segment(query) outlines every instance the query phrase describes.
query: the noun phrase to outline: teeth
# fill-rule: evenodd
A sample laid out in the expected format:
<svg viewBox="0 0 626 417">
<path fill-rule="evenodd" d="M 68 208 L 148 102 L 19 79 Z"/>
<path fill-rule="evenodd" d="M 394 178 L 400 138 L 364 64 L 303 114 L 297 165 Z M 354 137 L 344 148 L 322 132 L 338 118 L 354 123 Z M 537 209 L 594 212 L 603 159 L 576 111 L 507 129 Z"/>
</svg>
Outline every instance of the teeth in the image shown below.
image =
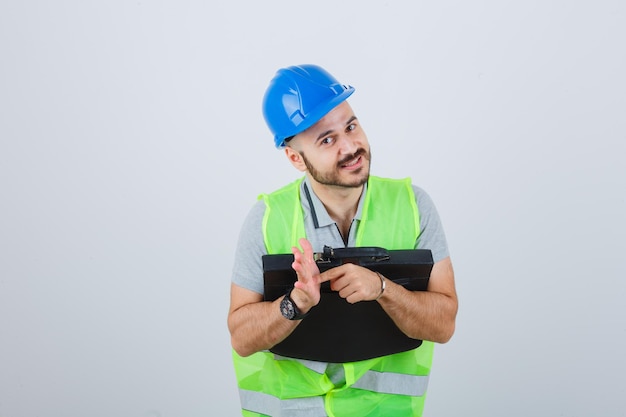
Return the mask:
<svg viewBox="0 0 626 417">
<path fill-rule="evenodd" d="M 345 164 L 344 166 L 351 166 L 355 165 L 358 161 L 358 158 L 357 158 L 352 161 Z"/>
</svg>

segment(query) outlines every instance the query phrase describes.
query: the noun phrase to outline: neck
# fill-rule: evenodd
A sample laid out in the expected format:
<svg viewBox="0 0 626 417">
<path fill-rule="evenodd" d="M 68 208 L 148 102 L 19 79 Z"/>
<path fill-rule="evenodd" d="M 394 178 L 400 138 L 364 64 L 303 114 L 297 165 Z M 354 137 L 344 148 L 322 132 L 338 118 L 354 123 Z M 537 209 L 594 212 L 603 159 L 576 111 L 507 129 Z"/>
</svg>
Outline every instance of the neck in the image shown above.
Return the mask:
<svg viewBox="0 0 626 417">
<path fill-rule="evenodd" d="M 349 225 L 356 214 L 360 197 L 363 191 L 363 185 L 356 187 L 329 186 L 317 182 L 309 176 L 309 181 L 315 193 L 324 205 L 331 218 L 343 229 L 342 226 Z"/>
</svg>

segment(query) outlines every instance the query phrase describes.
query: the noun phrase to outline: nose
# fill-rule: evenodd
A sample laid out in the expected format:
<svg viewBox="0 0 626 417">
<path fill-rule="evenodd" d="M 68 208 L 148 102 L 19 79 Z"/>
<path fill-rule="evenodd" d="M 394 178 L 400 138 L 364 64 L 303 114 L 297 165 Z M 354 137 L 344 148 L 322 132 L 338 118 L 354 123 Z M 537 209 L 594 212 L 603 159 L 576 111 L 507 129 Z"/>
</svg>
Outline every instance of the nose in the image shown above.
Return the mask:
<svg viewBox="0 0 626 417">
<path fill-rule="evenodd" d="M 339 150 L 341 154 L 354 154 L 357 150 L 359 148 L 359 144 L 357 138 L 351 136 L 346 134 L 342 134 L 338 139 L 339 143 Z"/>
</svg>

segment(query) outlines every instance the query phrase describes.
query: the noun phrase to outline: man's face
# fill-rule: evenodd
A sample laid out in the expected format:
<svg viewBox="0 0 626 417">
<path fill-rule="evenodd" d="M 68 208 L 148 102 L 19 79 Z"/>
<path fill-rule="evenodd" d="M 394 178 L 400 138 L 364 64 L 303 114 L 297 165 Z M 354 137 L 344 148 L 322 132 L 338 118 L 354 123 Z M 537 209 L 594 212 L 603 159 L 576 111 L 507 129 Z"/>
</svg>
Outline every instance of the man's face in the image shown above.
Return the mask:
<svg viewBox="0 0 626 417">
<path fill-rule="evenodd" d="M 307 130 L 295 136 L 289 143 L 289 147 L 299 155 L 301 162 L 294 159 L 297 155 L 287 152 L 289 158 L 296 167 L 302 170 L 306 169 L 314 181 L 327 186 L 342 187 L 346 188 L 359 187 L 366 183 L 369 177 L 371 156 L 367 138 L 351 108 L 348 103 L 344 101 Z"/>
</svg>

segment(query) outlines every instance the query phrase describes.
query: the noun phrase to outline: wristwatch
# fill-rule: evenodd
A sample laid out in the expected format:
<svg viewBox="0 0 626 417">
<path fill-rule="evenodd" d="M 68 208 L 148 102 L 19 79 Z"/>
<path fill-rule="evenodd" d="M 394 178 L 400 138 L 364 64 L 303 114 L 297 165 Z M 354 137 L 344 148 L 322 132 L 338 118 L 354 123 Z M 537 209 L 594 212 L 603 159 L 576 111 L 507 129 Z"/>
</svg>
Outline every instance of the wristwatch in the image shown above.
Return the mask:
<svg viewBox="0 0 626 417">
<path fill-rule="evenodd" d="M 303 315 L 295 303 L 290 296 L 292 289 L 290 289 L 281 301 L 280 308 L 282 315 L 286 318 L 290 320 L 301 320 L 309 314 L 307 313 Z"/>
</svg>

